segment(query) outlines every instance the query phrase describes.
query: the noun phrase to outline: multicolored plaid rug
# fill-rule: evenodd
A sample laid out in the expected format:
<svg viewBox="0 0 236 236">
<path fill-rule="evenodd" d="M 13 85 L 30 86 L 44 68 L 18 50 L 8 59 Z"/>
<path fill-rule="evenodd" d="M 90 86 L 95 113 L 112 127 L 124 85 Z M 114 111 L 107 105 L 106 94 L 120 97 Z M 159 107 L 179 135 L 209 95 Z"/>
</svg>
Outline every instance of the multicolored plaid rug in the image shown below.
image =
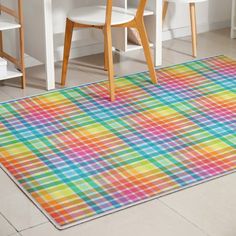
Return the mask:
<svg viewBox="0 0 236 236">
<path fill-rule="evenodd" d="M 117 79 L 117 101 L 111 104 L 107 97 L 107 82 L 103 82 L 84 86 L 61 90 L 15 101 L 0 104 L 0 160 L 2 167 L 58 228 L 62 229 L 157 197 L 184 188 L 227 174 L 236 170 L 236 153 L 235 149 L 236 139 L 235 131 L 236 117 L 236 62 L 224 56 L 210 58 L 178 65 L 158 70 L 159 86 L 151 84 L 147 73 L 142 73 Z"/>
</svg>

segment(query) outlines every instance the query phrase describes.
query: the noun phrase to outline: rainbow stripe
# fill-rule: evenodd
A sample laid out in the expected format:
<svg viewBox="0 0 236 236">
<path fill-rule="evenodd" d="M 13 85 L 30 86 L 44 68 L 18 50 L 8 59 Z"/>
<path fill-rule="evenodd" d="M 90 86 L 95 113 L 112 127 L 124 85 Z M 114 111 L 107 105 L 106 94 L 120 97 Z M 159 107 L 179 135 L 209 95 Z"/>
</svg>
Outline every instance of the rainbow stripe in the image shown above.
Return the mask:
<svg viewBox="0 0 236 236">
<path fill-rule="evenodd" d="M 0 105 L 0 161 L 2 166 L 17 183 L 46 214 L 58 228 L 64 228 L 147 200 L 230 172 L 235 171 L 236 167 L 235 135 L 236 115 L 235 93 L 236 89 L 236 62 L 224 56 L 219 56 L 203 60 L 191 62 L 157 70 L 160 81 L 159 86 L 151 84 L 147 73 L 141 73 L 116 80 L 118 99 L 113 103 L 109 102 L 107 95 L 107 82 L 103 82 L 80 87 L 61 90 L 16 101 L 7 102 Z"/>
</svg>

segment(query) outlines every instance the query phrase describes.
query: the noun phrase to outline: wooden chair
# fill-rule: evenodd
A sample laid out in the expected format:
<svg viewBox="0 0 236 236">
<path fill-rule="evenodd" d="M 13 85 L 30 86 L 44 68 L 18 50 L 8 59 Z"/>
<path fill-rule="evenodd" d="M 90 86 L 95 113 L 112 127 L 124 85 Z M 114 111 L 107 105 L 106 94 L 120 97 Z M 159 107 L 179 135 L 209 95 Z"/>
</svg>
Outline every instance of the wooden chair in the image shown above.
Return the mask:
<svg viewBox="0 0 236 236">
<path fill-rule="evenodd" d="M 188 3 L 190 8 L 190 18 L 191 22 L 192 40 L 192 45 L 193 57 L 197 57 L 197 34 L 196 17 L 196 13 L 195 4 L 201 2 L 208 1 L 206 0 L 164 0 L 163 11 L 163 22 L 164 22 L 168 8 L 168 6 L 170 2 L 175 3 Z"/>
<path fill-rule="evenodd" d="M 140 2 L 136 14 L 131 13 L 127 11 L 122 8 L 112 6 L 112 0 L 107 0 L 107 6 L 99 6 L 83 7 L 76 9 L 72 10 L 68 15 L 66 23 L 65 41 L 64 48 L 64 55 L 62 72 L 61 83 L 63 87 L 66 82 L 66 77 L 69 57 L 71 45 L 73 29 L 78 28 L 85 28 L 92 27 L 97 28 L 103 30 L 104 34 L 104 53 L 105 61 L 104 66 L 105 70 L 108 70 L 109 83 L 110 97 L 111 101 L 115 101 L 115 86 L 113 65 L 112 44 L 112 40 L 111 27 L 127 27 L 136 28 L 140 35 L 145 54 L 146 59 L 149 69 L 151 78 L 153 83 L 157 85 L 157 79 L 155 70 L 150 50 L 149 43 L 144 23 L 143 16 L 147 0 L 140 0 Z"/>
<path fill-rule="evenodd" d="M 9 71 L 9 74 L 6 75 L 6 79 L 21 76 L 22 80 L 21 81 L 21 85 L 23 89 L 25 88 L 26 84 L 25 65 L 24 60 L 24 29 L 23 18 L 22 1 L 24 0 L 17 0 L 18 9 L 16 10 L 10 8 L 2 4 L 0 4 L 0 14 L 4 13 L 16 19 L 14 23 L 10 22 L 3 17 L 3 19 L 1 16 L 0 23 L 0 56 L 5 58 L 9 61 L 14 64 L 17 69 L 15 73 L 15 71 Z M 18 29 L 19 31 L 19 37 L 20 43 L 19 41 L 20 51 L 20 57 L 19 59 L 12 56 L 5 52 L 3 48 L 4 48 L 3 35 L 3 31 L 7 30 L 11 30 L 12 29 Z"/>
</svg>

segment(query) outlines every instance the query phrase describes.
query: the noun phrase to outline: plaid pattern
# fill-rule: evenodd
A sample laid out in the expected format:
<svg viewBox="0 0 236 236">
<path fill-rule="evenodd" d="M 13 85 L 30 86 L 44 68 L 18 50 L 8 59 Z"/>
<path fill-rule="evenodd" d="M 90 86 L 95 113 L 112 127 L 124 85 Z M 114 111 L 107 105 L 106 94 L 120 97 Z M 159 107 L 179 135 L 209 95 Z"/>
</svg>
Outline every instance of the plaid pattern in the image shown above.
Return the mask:
<svg viewBox="0 0 236 236">
<path fill-rule="evenodd" d="M 107 82 L 103 82 L 75 88 L 66 89 L 16 101 L 7 102 L 0 105 L 0 161 L 5 170 L 13 177 L 18 184 L 31 198 L 53 221 L 58 227 L 63 228 L 124 208 L 168 192 L 183 188 L 236 170 L 235 134 L 236 112 L 235 94 L 236 62 L 224 56 L 219 56 L 212 58 L 178 65 L 158 70 L 157 73 L 160 80 L 159 86 L 151 84 L 147 73 L 142 73 L 117 79 L 117 101 L 111 104 L 107 97 Z"/>
</svg>

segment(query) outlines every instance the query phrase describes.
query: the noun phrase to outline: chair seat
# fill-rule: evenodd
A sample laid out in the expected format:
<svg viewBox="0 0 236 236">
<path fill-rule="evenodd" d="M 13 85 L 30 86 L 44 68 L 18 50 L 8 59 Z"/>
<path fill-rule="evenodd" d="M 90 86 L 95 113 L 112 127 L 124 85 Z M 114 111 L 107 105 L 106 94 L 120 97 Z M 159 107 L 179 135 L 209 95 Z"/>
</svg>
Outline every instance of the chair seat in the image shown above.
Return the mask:
<svg viewBox="0 0 236 236">
<path fill-rule="evenodd" d="M 75 9 L 69 12 L 68 17 L 68 19 L 76 23 L 78 23 L 88 25 L 93 25 L 98 26 L 105 25 L 106 17 L 106 6 L 93 6 L 89 7 L 83 7 Z M 111 24 L 113 25 L 117 25 L 125 23 L 132 21 L 135 17 L 134 13 L 129 12 L 126 10 L 122 8 L 117 7 L 113 7 L 112 10 L 112 20 Z"/>
<path fill-rule="evenodd" d="M 209 0 L 166 0 L 167 2 L 180 3 L 196 3 L 208 1 Z"/>
</svg>

